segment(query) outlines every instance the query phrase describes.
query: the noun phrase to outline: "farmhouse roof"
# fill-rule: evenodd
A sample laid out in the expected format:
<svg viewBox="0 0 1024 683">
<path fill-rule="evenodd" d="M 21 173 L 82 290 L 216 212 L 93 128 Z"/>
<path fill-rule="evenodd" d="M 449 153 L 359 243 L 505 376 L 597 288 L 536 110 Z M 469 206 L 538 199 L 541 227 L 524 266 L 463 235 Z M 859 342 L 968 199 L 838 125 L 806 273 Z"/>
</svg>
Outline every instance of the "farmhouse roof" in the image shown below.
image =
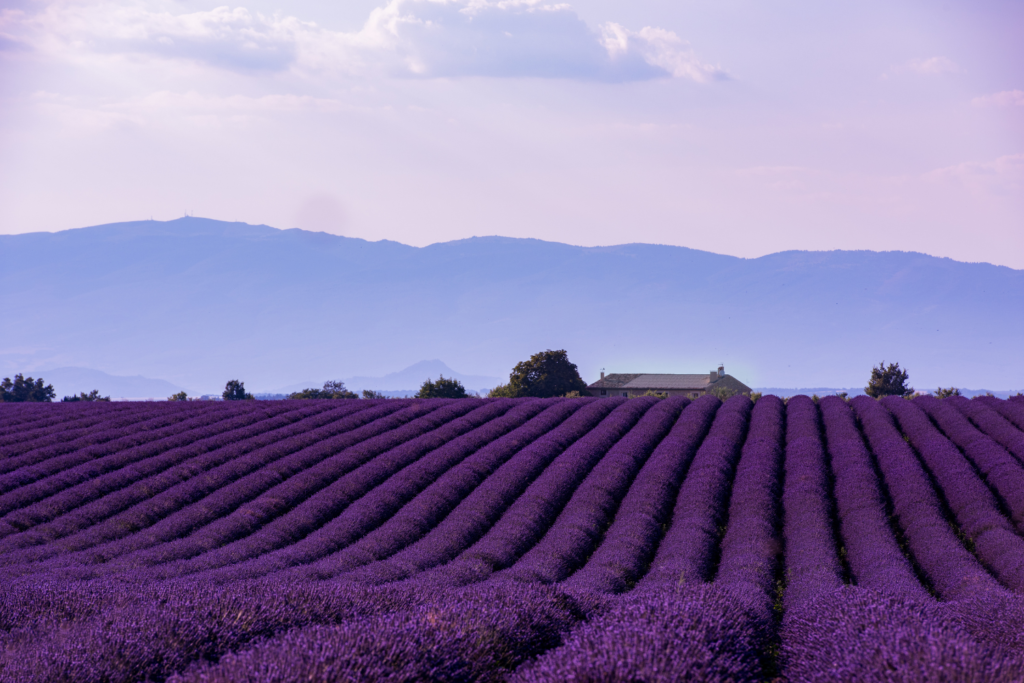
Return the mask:
<svg viewBox="0 0 1024 683">
<path fill-rule="evenodd" d="M 709 374 L 646 374 L 638 377 L 626 384 L 624 388 L 643 390 L 650 389 L 655 390 L 684 389 L 704 389 L 710 384 Z"/>
<path fill-rule="evenodd" d="M 590 388 L 621 388 L 633 380 L 643 376 L 642 374 L 631 374 L 613 373 L 605 376 L 601 379 L 589 385 Z"/>
<path fill-rule="evenodd" d="M 623 389 L 636 391 L 695 390 L 707 390 L 712 386 L 727 386 L 732 389 L 742 392 L 750 392 L 748 387 L 729 375 L 716 376 L 716 381 L 712 381 L 711 373 L 703 374 L 672 374 L 612 373 L 589 385 L 587 389 Z"/>
<path fill-rule="evenodd" d="M 710 374 L 610 374 L 588 386 L 591 388 L 611 388 L 641 390 L 664 390 L 675 389 L 679 390 L 704 389 L 710 384 Z"/>
</svg>

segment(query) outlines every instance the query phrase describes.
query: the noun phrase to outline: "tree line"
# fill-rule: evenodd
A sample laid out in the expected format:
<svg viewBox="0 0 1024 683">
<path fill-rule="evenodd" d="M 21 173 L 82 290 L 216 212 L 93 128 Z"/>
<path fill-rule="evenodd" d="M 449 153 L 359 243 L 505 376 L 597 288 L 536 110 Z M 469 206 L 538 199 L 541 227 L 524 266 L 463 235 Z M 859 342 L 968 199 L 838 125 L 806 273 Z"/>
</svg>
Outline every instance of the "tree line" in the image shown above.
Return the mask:
<svg viewBox="0 0 1024 683">
<path fill-rule="evenodd" d="M 495 387 L 488 393 L 488 397 L 504 397 L 513 398 L 534 397 L 543 398 L 565 396 L 569 397 L 586 395 L 587 385 L 579 374 L 577 366 L 568 359 L 567 350 L 547 350 L 532 355 L 529 359 L 517 363 L 510 373 L 508 382 Z M 897 363 L 887 364 L 883 361 L 878 367 L 872 367 L 865 393 L 875 398 L 892 395 L 910 398 L 920 394 L 908 385 L 909 373 Z M 13 379 L 5 377 L 0 384 L 0 402 L 52 402 L 56 396 L 55 388 L 41 378 L 25 377 L 19 372 Z M 422 384 L 414 398 L 466 398 L 470 395 L 458 379 L 442 377 L 435 380 L 427 378 Z M 359 399 L 360 395 L 347 389 L 343 380 L 330 380 L 320 388 L 307 388 L 288 395 L 287 399 Z M 255 400 L 254 395 L 246 391 L 243 381 L 232 379 L 226 383 L 222 396 L 223 400 Z M 101 396 L 98 390 L 63 397 L 60 402 L 77 402 L 110 401 L 110 396 Z M 939 388 L 931 394 L 939 398 L 962 395 L 957 387 Z M 360 397 L 364 399 L 380 399 L 387 398 L 381 391 L 363 390 Z M 193 400 L 183 391 L 168 397 L 171 402 Z"/>
</svg>

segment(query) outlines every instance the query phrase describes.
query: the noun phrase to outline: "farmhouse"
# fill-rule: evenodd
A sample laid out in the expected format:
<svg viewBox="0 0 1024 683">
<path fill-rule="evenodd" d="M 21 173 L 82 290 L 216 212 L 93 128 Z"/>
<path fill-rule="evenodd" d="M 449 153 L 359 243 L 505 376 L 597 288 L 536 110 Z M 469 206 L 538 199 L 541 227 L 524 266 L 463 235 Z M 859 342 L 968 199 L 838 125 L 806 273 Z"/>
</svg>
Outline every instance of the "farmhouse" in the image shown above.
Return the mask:
<svg viewBox="0 0 1024 683">
<path fill-rule="evenodd" d="M 750 394 L 752 389 L 724 372 L 724 366 L 719 366 L 718 370 L 705 374 L 630 374 L 614 373 L 606 375 L 601 371 L 601 378 L 588 386 L 589 395 L 606 397 L 619 396 L 627 397 L 643 395 L 650 391 L 672 396 L 679 395 L 696 398 L 719 388 L 727 389 L 739 394 Z"/>
</svg>

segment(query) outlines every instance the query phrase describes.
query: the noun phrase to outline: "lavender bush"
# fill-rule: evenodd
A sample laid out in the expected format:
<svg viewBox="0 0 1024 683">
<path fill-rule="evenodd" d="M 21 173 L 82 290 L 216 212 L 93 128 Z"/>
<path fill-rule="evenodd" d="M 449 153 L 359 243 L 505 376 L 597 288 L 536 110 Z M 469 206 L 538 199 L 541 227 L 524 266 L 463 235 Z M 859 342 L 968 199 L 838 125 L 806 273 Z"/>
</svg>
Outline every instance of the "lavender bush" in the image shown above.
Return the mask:
<svg viewBox="0 0 1024 683">
<path fill-rule="evenodd" d="M 0 683 L 173 681 L 418 680 L 467 681 L 1014 681 L 1024 679 L 1024 467 L 1020 459 L 1022 402 L 993 399 L 791 399 L 734 397 L 724 402 L 712 398 L 506 399 L 0 405 Z"/>
</svg>

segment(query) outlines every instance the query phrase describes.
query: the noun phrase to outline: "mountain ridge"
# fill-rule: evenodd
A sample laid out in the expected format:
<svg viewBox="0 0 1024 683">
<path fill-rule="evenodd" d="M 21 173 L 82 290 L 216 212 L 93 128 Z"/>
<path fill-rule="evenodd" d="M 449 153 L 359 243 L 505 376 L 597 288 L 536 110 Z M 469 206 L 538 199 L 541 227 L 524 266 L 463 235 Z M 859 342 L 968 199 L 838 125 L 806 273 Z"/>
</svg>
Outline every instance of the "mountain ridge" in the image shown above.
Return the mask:
<svg viewBox="0 0 1024 683">
<path fill-rule="evenodd" d="M 0 236 L 6 267 L 0 275 L 0 314 L 20 332 L 0 349 L 0 367 L 12 372 L 62 366 L 101 368 L 110 374 L 161 377 L 176 385 L 218 390 L 228 378 L 240 378 L 254 391 L 292 384 L 296 377 L 374 377 L 428 358 L 447 358 L 468 375 L 504 378 L 515 363 L 545 348 L 566 348 L 589 382 L 600 370 L 642 372 L 706 372 L 722 361 L 749 386 L 858 386 L 879 360 L 898 361 L 910 370 L 914 386 L 959 384 L 1010 389 L 1024 385 L 1024 363 L 1013 349 L 1023 347 L 1024 271 L 902 251 L 788 251 L 747 259 L 672 246 L 636 244 L 588 248 L 541 240 L 486 236 L 416 247 L 398 243 L 195 218 L 131 222 L 57 232 Z"/>
</svg>

